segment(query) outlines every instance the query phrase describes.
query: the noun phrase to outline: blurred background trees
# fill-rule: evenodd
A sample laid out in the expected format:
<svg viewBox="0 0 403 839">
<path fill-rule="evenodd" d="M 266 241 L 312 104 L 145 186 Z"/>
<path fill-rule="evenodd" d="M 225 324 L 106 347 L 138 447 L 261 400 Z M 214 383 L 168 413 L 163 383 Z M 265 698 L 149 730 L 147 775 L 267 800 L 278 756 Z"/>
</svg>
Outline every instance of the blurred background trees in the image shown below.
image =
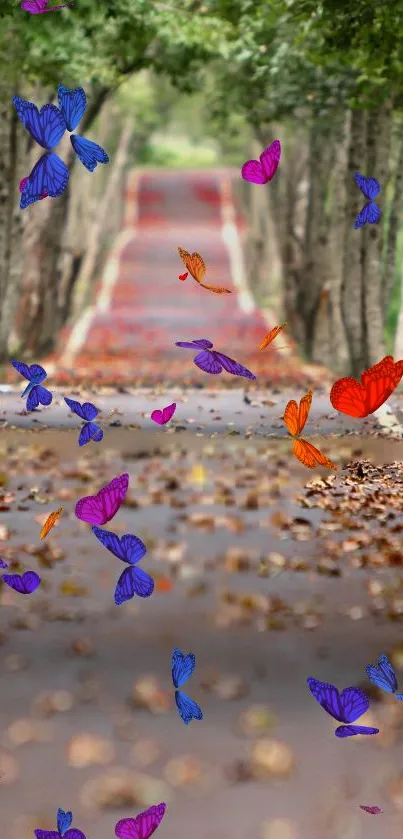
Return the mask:
<svg viewBox="0 0 403 839">
<path fill-rule="evenodd" d="M 122 192 L 127 169 L 135 165 L 189 166 L 240 165 L 278 137 L 284 146 L 280 167 L 272 183 L 260 188 L 239 180 L 238 191 L 249 222 L 246 250 L 250 285 L 258 301 L 289 321 L 290 330 L 305 358 L 355 375 L 393 349 L 403 358 L 403 317 L 401 311 L 403 152 L 402 90 L 403 0 L 357 0 L 353 5 L 341 0 L 108 0 L 79 0 L 73 9 L 35 17 L 22 12 L 13 0 L 3 0 L 0 22 L 0 53 L 3 59 L 0 86 L 0 359 L 16 348 L 38 357 L 52 350 L 61 327 L 87 299 L 105 253 L 121 223 Z M 89 105 L 78 131 L 106 146 L 112 164 L 98 168 L 95 176 L 80 170 L 68 141 L 58 149 L 72 172 L 68 188 L 60 199 L 42 201 L 22 213 L 19 209 L 19 180 L 28 174 L 40 154 L 16 117 L 11 98 L 17 93 L 41 105 L 56 98 L 57 83 L 85 88 Z M 381 224 L 353 230 L 354 218 L 365 201 L 353 179 L 355 170 L 380 180 Z"/>
</svg>

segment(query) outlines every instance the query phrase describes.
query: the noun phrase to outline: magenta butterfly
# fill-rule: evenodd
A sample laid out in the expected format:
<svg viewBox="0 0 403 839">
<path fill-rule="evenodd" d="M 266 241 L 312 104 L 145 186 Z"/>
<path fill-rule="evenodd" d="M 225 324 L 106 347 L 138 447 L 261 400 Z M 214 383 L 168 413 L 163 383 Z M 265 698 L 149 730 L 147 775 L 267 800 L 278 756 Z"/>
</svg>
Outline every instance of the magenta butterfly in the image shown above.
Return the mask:
<svg viewBox="0 0 403 839">
<path fill-rule="evenodd" d="M 242 167 L 241 174 L 243 179 L 255 184 L 265 184 L 273 179 L 279 165 L 281 154 L 281 145 L 279 140 L 275 140 L 269 147 L 264 150 L 260 156 L 260 162 L 256 160 L 248 160 Z"/>
<path fill-rule="evenodd" d="M 361 809 L 368 813 L 373 814 L 379 814 L 383 812 L 378 806 L 374 805 L 359 805 Z"/>
<path fill-rule="evenodd" d="M 160 425 L 166 424 L 172 417 L 175 412 L 176 408 L 176 403 L 172 403 L 161 410 L 157 409 L 153 411 L 151 415 L 151 419 L 155 422 Z"/>
<path fill-rule="evenodd" d="M 99 491 L 96 495 L 83 497 L 76 503 L 75 512 L 76 517 L 93 525 L 104 525 L 113 518 L 123 502 L 127 492 L 129 483 L 129 473 L 124 473 L 114 479 Z"/>
<path fill-rule="evenodd" d="M 135 818 L 126 818 L 119 821 L 115 827 L 115 833 L 118 839 L 148 839 L 155 831 L 158 827 L 164 816 L 166 808 L 165 802 L 158 805 L 153 805 L 147 810 L 141 813 Z"/>
<path fill-rule="evenodd" d="M 74 2 L 70 2 L 57 6 L 47 8 L 49 0 L 22 0 L 20 8 L 32 14 L 40 14 L 53 11 L 70 6 L 74 5 Z"/>
</svg>

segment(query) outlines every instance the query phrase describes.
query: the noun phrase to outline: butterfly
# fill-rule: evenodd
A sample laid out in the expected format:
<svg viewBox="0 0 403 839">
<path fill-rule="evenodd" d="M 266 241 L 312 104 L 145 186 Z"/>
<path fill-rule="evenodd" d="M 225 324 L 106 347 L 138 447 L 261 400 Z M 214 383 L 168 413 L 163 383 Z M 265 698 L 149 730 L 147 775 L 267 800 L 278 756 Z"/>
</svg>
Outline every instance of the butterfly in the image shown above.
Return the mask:
<svg viewBox="0 0 403 839">
<path fill-rule="evenodd" d="M 8 568 L 8 564 L 0 557 L 0 568 Z"/>
<path fill-rule="evenodd" d="M 134 818 L 125 818 L 116 823 L 115 830 L 115 835 L 120 839 L 148 839 L 155 832 L 165 815 L 166 807 L 165 802 L 158 805 L 154 805 L 145 811 L 139 814 Z"/>
<path fill-rule="evenodd" d="M 310 691 L 319 704 L 335 719 L 346 724 L 337 727 L 334 733 L 337 737 L 344 738 L 360 734 L 365 735 L 371 735 L 379 733 L 379 729 L 367 726 L 351 725 L 356 720 L 364 714 L 369 709 L 369 700 L 365 693 L 359 688 L 353 687 L 345 688 L 340 694 L 336 687 L 330 684 L 324 683 L 314 678 L 308 678 L 307 681 Z"/>
<path fill-rule="evenodd" d="M 352 377 L 342 378 L 336 381 L 331 388 L 330 401 L 333 407 L 340 412 L 352 417 L 361 418 L 365 417 L 377 410 L 389 397 L 401 380 L 403 373 L 403 361 L 394 362 L 393 356 L 388 355 L 375 365 L 367 369 L 361 376 L 361 383 Z"/>
<path fill-rule="evenodd" d="M 78 442 L 79 446 L 87 445 L 92 439 L 95 442 L 100 442 L 103 438 L 104 434 L 102 429 L 95 423 L 91 421 L 98 415 L 99 411 L 92 403 L 87 402 L 83 403 L 64 397 L 64 400 L 72 412 L 81 418 L 85 423 L 80 432 Z"/>
<path fill-rule="evenodd" d="M 27 396 L 26 410 L 30 411 L 36 408 L 41 404 L 47 406 L 51 404 L 53 398 L 51 392 L 42 386 L 41 384 L 47 376 L 47 374 L 43 367 L 37 364 L 28 365 L 22 362 L 11 360 L 13 367 L 30 382 L 21 395 L 21 399 Z"/>
<path fill-rule="evenodd" d="M 21 191 L 20 208 L 24 209 L 34 203 L 47 197 L 55 198 L 60 196 L 64 191 L 67 185 L 69 178 L 69 170 L 62 160 L 55 153 L 44 153 L 34 166 L 28 178 L 23 179 L 26 183 Z"/>
<path fill-rule="evenodd" d="M 190 677 L 193 673 L 195 668 L 195 655 L 192 653 L 184 654 L 176 647 L 173 651 L 172 662 L 172 679 L 175 689 L 175 701 L 180 716 L 185 724 L 189 724 L 192 719 L 203 720 L 203 715 L 200 707 L 194 700 L 189 697 L 179 689 Z"/>
<path fill-rule="evenodd" d="M 367 223 L 373 224 L 379 222 L 381 213 L 380 208 L 372 201 L 380 192 L 381 188 L 377 179 L 373 178 L 367 178 L 356 171 L 354 177 L 357 185 L 368 201 L 364 206 L 357 216 L 354 226 L 354 230 L 363 226 Z"/>
<path fill-rule="evenodd" d="M 54 526 L 56 522 L 59 518 L 64 508 L 62 505 L 57 511 L 50 513 L 45 522 L 40 532 L 40 539 L 43 540 Z"/>
<path fill-rule="evenodd" d="M 17 592 L 23 594 L 31 594 L 37 589 L 41 582 L 41 579 L 37 573 L 32 571 L 28 571 L 21 575 L 17 574 L 6 574 L 2 575 L 3 581 L 11 588 Z"/>
<path fill-rule="evenodd" d="M 36 839 L 86 839 L 85 833 L 75 828 L 71 828 L 73 818 L 71 810 L 66 812 L 59 808 L 57 812 L 57 831 L 42 830 L 38 829 L 34 831 Z"/>
<path fill-rule="evenodd" d="M 312 401 L 312 391 L 310 391 L 300 400 L 299 407 L 295 400 L 290 400 L 287 404 L 284 413 L 283 419 L 289 433 L 295 438 L 293 441 L 293 453 L 303 464 L 309 468 L 314 468 L 317 464 L 330 469 L 337 469 L 337 466 L 334 464 L 314 446 L 306 440 L 299 438 L 305 426 L 309 413 Z"/>
<path fill-rule="evenodd" d="M 63 115 L 54 104 L 46 104 L 39 111 L 36 105 L 15 95 L 12 100 L 19 118 L 33 139 L 47 151 L 37 162 L 28 177 L 20 182 L 21 197 L 20 202 L 20 208 L 24 209 L 31 204 L 45 197 L 59 197 L 66 187 L 69 179 L 69 170 L 62 160 L 54 153 L 48 151 L 56 146 L 66 131 L 66 125 Z"/>
<path fill-rule="evenodd" d="M 278 167 L 281 155 L 281 144 L 279 140 L 275 140 L 269 147 L 264 150 L 260 156 L 260 162 L 256 160 L 248 160 L 242 167 L 241 174 L 243 179 L 255 184 L 265 184 L 273 179 Z"/>
<path fill-rule="evenodd" d="M 277 336 L 287 325 L 287 323 L 284 323 L 275 327 L 270 330 L 262 341 L 259 347 L 259 350 L 263 350 L 272 343 L 272 342 Z"/>
<path fill-rule="evenodd" d="M 176 403 L 172 403 L 172 404 L 165 407 L 162 411 L 157 409 L 153 411 L 151 415 L 151 419 L 155 422 L 160 425 L 166 424 L 172 417 L 175 412 L 176 408 Z"/>
<path fill-rule="evenodd" d="M 65 4 L 49 8 L 47 7 L 49 0 L 23 0 L 20 5 L 21 9 L 25 10 L 32 14 L 40 14 L 53 11 L 70 6 L 74 5 L 74 2 L 70 2 Z"/>
<path fill-rule="evenodd" d="M 229 289 L 222 287 L 216 287 L 203 282 L 206 272 L 206 267 L 203 259 L 196 251 L 191 254 L 182 248 L 178 247 L 179 254 L 187 270 L 186 275 L 180 275 L 178 279 L 185 280 L 189 272 L 199 285 L 212 292 L 217 294 L 232 293 Z"/>
<path fill-rule="evenodd" d="M 376 665 L 370 665 L 366 666 L 366 672 L 370 681 L 378 687 L 387 692 L 395 695 L 396 699 L 403 701 L 403 694 L 398 694 L 397 691 L 398 686 L 395 671 L 392 665 L 385 654 L 381 654 Z"/>
<path fill-rule="evenodd" d="M 182 274 L 179 275 L 178 278 L 181 281 L 185 281 L 188 276 L 189 272 L 188 273 L 187 271 Z"/>
<path fill-rule="evenodd" d="M 256 376 L 250 371 L 234 360 L 227 356 L 217 351 L 212 350 L 213 344 L 207 339 L 195 339 L 190 342 L 176 342 L 176 346 L 184 348 L 196 349 L 203 350 L 194 357 L 194 364 L 204 371 L 211 374 L 219 374 L 224 369 L 229 373 L 236 376 L 242 376 L 252 380 L 256 380 Z"/>
<path fill-rule="evenodd" d="M 100 490 L 96 495 L 92 495 L 81 498 L 77 503 L 75 509 L 75 514 L 78 519 L 85 521 L 92 525 L 104 525 L 112 519 L 124 501 L 128 489 L 129 481 L 129 473 L 124 473 L 114 479 Z"/>
<path fill-rule="evenodd" d="M 361 809 L 368 813 L 373 814 L 379 814 L 383 812 L 378 806 L 359 805 Z"/>
<path fill-rule="evenodd" d="M 128 534 L 119 537 L 112 532 L 93 526 L 92 530 L 94 534 L 103 545 L 118 558 L 124 562 L 128 563 L 130 567 L 124 570 L 117 583 L 115 591 L 115 604 L 119 605 L 132 598 L 135 594 L 141 597 L 149 597 L 154 591 L 154 581 L 149 575 L 136 565 L 147 552 L 146 546 L 136 535 Z"/>
<path fill-rule="evenodd" d="M 69 89 L 59 84 L 58 87 L 58 94 L 59 108 L 68 130 L 72 133 L 78 125 L 86 109 L 86 96 L 83 88 Z M 83 165 L 92 173 L 99 162 L 105 164 L 109 162 L 109 157 L 103 148 L 97 144 L 83 137 L 71 134 L 70 139 L 73 148 Z"/>
<path fill-rule="evenodd" d="M 19 185 L 19 189 L 20 193 L 24 192 L 24 190 L 27 185 L 29 181 L 29 177 L 25 177 L 20 181 Z M 47 192 L 45 191 L 47 190 L 43 190 L 43 192 L 41 196 L 42 199 L 48 197 L 49 197 Z"/>
</svg>

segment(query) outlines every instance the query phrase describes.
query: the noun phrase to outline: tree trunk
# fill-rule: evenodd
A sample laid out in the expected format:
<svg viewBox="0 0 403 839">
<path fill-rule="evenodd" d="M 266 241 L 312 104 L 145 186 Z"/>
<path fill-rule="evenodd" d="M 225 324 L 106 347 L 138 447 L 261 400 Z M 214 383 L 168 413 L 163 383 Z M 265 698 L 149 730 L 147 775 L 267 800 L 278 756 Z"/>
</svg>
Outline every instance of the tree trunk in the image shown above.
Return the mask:
<svg viewBox="0 0 403 839">
<path fill-rule="evenodd" d="M 393 194 L 391 202 L 386 244 L 385 265 L 382 286 L 382 298 L 385 322 L 387 318 L 394 283 L 396 263 L 397 243 L 398 232 L 401 222 L 403 199 L 403 121 L 400 117 L 396 127 L 396 155 L 395 174 L 393 184 Z"/>
</svg>

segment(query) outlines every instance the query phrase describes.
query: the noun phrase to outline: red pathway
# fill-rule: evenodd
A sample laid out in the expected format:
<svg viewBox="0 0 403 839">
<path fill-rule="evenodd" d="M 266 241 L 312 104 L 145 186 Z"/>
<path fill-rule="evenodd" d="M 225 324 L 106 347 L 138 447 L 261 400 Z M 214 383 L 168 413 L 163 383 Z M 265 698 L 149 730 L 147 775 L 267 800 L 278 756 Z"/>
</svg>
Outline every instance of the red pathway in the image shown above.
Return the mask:
<svg viewBox="0 0 403 839">
<path fill-rule="evenodd" d="M 96 381 L 100 383 L 148 385 L 160 382 L 164 384 L 239 385 L 247 382 L 224 374 L 208 377 L 193 365 L 193 351 L 177 348 L 174 341 L 205 337 L 212 340 L 216 348 L 232 356 L 251 369 L 259 378 L 261 384 L 280 380 L 283 384 L 300 381 L 302 375 L 294 361 L 273 349 L 260 353 L 257 347 L 269 327 L 263 315 L 255 308 L 249 293 L 239 288 L 243 284 L 240 244 L 244 221 L 233 203 L 232 182 L 240 174 L 231 170 L 203 170 L 199 171 L 154 169 L 133 171 L 128 180 L 123 228 L 105 265 L 103 275 L 94 290 L 94 302 L 80 317 L 73 330 L 63 332 L 54 372 L 57 381 Z M 199 251 L 207 264 L 207 282 L 232 288 L 232 295 L 215 295 L 202 288 L 189 276 L 185 282 L 180 282 L 177 276 L 185 270 L 177 251 L 178 245 L 189 251 Z"/>
</svg>

